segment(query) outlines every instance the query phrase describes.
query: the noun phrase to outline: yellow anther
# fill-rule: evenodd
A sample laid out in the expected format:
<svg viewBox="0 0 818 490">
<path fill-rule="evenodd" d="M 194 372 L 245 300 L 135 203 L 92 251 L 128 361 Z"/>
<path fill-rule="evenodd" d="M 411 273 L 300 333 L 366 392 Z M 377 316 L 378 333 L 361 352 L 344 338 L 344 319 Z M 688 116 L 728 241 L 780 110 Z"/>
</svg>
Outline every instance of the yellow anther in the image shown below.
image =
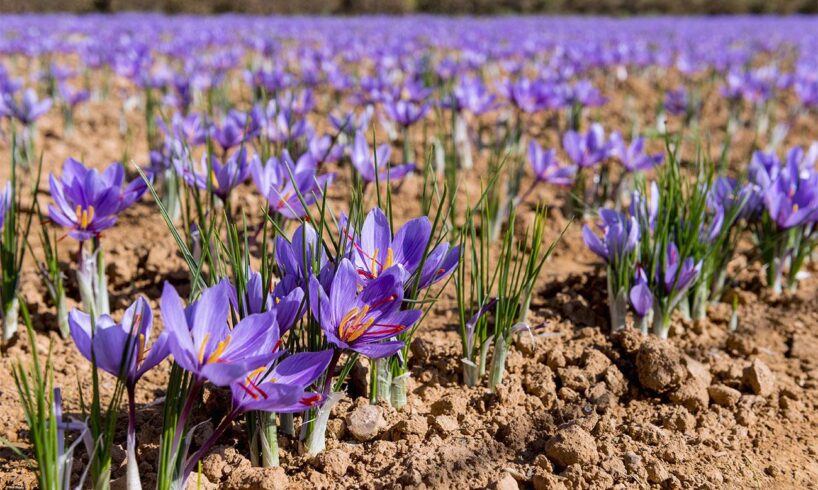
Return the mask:
<svg viewBox="0 0 818 490">
<path fill-rule="evenodd" d="M 383 266 L 383 269 L 387 269 L 393 265 L 394 263 L 394 254 L 393 250 L 390 246 L 387 250 L 387 256 Z"/>
<path fill-rule="evenodd" d="M 141 363 L 145 356 L 145 334 L 139 334 L 138 341 L 137 360 L 137 364 Z"/>
<path fill-rule="evenodd" d="M 374 319 L 369 319 L 367 322 L 361 323 L 368 313 L 370 308 L 367 304 L 361 309 L 354 307 L 342 318 L 339 327 L 339 337 L 345 341 L 354 341 L 367 331 L 374 321 Z"/>
<path fill-rule="evenodd" d="M 200 347 L 198 358 L 199 364 L 203 363 L 204 359 L 205 350 L 208 342 L 209 341 L 210 333 L 206 334 Z"/>
<path fill-rule="evenodd" d="M 210 174 L 211 180 L 212 185 L 214 189 L 218 189 L 219 187 L 219 183 L 216 174 L 214 173 L 216 172 L 211 170 Z"/>
<path fill-rule="evenodd" d="M 229 345 L 231 341 L 231 337 L 229 334 L 225 339 L 219 342 L 218 343 L 214 351 L 207 360 L 206 364 L 215 363 L 219 361 L 225 350 Z"/>
<path fill-rule="evenodd" d="M 375 247 L 371 260 L 370 271 L 372 272 L 373 276 L 377 276 L 378 272 L 376 268 L 377 261 L 376 258 L 378 255 L 379 250 Z"/>
<path fill-rule="evenodd" d="M 266 370 L 266 366 L 262 366 L 253 371 L 246 377 L 247 383 L 251 383 Z"/>
</svg>

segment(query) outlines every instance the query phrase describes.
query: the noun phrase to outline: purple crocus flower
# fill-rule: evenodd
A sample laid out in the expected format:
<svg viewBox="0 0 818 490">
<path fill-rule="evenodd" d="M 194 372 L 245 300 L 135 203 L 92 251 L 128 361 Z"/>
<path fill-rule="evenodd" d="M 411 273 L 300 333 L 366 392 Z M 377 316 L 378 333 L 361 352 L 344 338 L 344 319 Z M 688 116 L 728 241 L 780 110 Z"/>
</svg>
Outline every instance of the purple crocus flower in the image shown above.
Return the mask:
<svg viewBox="0 0 818 490">
<path fill-rule="evenodd" d="M 646 273 L 641 266 L 637 266 L 634 276 L 634 284 L 629 293 L 630 301 L 637 315 L 641 318 L 646 316 L 653 309 L 653 296 L 648 285 Z"/>
<path fill-rule="evenodd" d="M 60 83 L 58 86 L 60 96 L 67 106 L 73 109 L 74 108 L 81 103 L 86 101 L 90 98 L 90 94 L 87 90 L 79 89 L 73 89 L 66 83 Z"/>
<path fill-rule="evenodd" d="M 381 181 L 392 181 L 399 180 L 407 174 L 415 169 L 415 164 L 407 163 L 400 165 L 390 166 L 388 162 L 391 154 L 391 148 L 388 144 L 383 144 L 378 147 L 374 155 L 374 159 L 363 132 L 357 132 L 354 141 L 351 151 L 351 161 L 363 179 L 367 182 L 372 182 L 376 180 L 376 170 L 377 172 L 377 179 Z"/>
<path fill-rule="evenodd" d="M 306 153 L 300 157 L 297 162 L 293 161 L 288 151 L 284 150 L 280 159 L 272 157 L 263 165 L 257 155 L 253 158 L 249 170 L 254 182 L 261 193 L 267 198 L 271 210 L 276 212 L 289 219 L 297 219 L 306 215 L 307 211 L 304 206 L 313 204 L 317 198 L 323 194 L 324 188 L 334 180 L 334 174 L 327 174 L 315 177 L 317 169 L 315 161 L 310 153 Z"/>
<path fill-rule="evenodd" d="M 8 92 L 0 94 L 0 114 L 4 114 L 11 118 L 16 119 L 23 125 L 28 126 L 32 124 L 49 110 L 52 105 L 52 101 L 49 97 L 42 100 L 38 99 L 36 92 L 29 88 L 24 91 L 19 101 L 15 98 L 13 93 Z"/>
<path fill-rule="evenodd" d="M 121 375 L 131 388 L 149 370 L 166 358 L 169 353 L 167 332 L 162 332 L 152 345 L 148 345 L 152 329 L 153 315 L 149 303 L 141 296 L 125 311 L 121 322 L 117 323 L 107 314 L 100 315 L 92 322 L 91 316 L 76 309 L 72 310 L 68 316 L 71 337 L 80 353 L 90 361 L 93 355 L 97 367 L 117 377 Z"/>
<path fill-rule="evenodd" d="M 302 223 L 293 234 L 290 242 L 280 236 L 276 237 L 275 258 L 282 275 L 281 282 L 274 288 L 273 295 L 276 299 L 287 296 L 294 288 L 299 286 L 306 289 L 314 270 L 318 271 L 319 282 L 328 289 L 334 272 L 333 265 L 329 260 L 325 249 L 313 227 L 306 223 Z"/>
<path fill-rule="evenodd" d="M 246 377 L 251 372 L 271 362 L 281 354 L 279 350 L 279 330 L 274 311 L 248 315 L 231 328 L 228 323 L 230 312 L 231 285 L 226 279 L 216 285 L 204 290 L 199 299 L 185 308 L 176 290 L 166 282 L 160 302 L 162 320 L 169 337 L 170 350 L 178 364 L 191 373 L 200 381 L 207 380 L 218 386 L 227 386 Z"/>
<path fill-rule="evenodd" d="M 569 131 L 564 134 L 563 139 L 563 148 L 571 159 L 578 167 L 583 168 L 591 167 L 601 162 L 609 157 L 610 146 L 605 139 L 605 133 L 603 127 L 598 123 L 593 123 L 587 133 L 583 135 L 575 131 Z"/>
<path fill-rule="evenodd" d="M 619 133 L 615 131 L 610 138 L 610 155 L 618 159 L 625 169 L 630 172 L 636 172 L 648 170 L 661 164 L 664 158 L 663 154 L 655 154 L 651 155 L 647 154 L 644 147 L 645 139 L 641 137 L 636 138 L 628 146 Z"/>
<path fill-rule="evenodd" d="M 387 116 L 401 126 L 406 128 L 414 124 L 418 121 L 428 112 L 429 104 L 421 104 L 408 100 L 399 99 L 397 100 L 390 100 L 384 103 L 384 108 Z"/>
<path fill-rule="evenodd" d="M 419 266 L 431 235 L 431 223 L 426 216 L 411 220 L 401 227 L 393 238 L 388 219 L 381 209 L 376 207 L 369 212 L 363 224 L 359 237 L 352 237 L 346 227 L 346 223 L 341 222 L 342 230 L 349 240 L 349 259 L 356 269 L 362 283 L 377 278 L 380 274 L 398 264 L 404 281 L 415 272 Z"/>
<path fill-rule="evenodd" d="M 99 235 L 103 231 L 113 226 L 116 222 L 118 213 L 130 206 L 146 192 L 148 186 L 142 178 L 136 178 L 123 188 L 124 171 L 120 163 L 111 164 L 101 175 L 96 169 L 89 169 L 76 160 L 69 158 L 64 163 L 62 176 L 58 180 L 52 173 L 49 177 L 50 192 L 55 205 L 49 205 L 48 211 L 50 219 L 54 222 L 69 229 L 68 235 L 77 240 L 83 241 Z"/>
<path fill-rule="evenodd" d="M 188 185 L 196 186 L 204 190 L 210 188 L 214 194 L 223 200 L 227 199 L 231 191 L 246 180 L 250 173 L 250 168 L 247 161 L 247 150 L 243 146 L 240 150 L 229 156 L 224 164 L 214 155 L 210 155 L 210 164 L 208 169 L 208 156 L 203 154 L 198 170 L 194 169 L 189 159 L 175 159 L 177 171 L 183 178 Z"/>
<path fill-rule="evenodd" d="M 639 239 L 639 225 L 633 216 L 629 217 L 622 213 L 611 209 L 600 209 L 599 214 L 602 222 L 599 226 L 604 235 L 601 241 L 588 225 L 584 225 L 582 229 L 583 240 L 589 249 L 609 263 L 619 261 L 627 253 L 631 252 L 635 247 Z"/>
<path fill-rule="evenodd" d="M 316 135 L 308 139 L 308 154 L 319 164 L 337 162 L 342 158 L 344 151 L 344 146 L 340 144 L 329 135 L 318 136 Z"/>
<path fill-rule="evenodd" d="M 291 288 L 283 295 L 274 295 L 262 282 L 262 277 L 259 272 L 251 271 L 248 276 L 246 287 L 246 295 L 244 301 L 245 315 L 261 313 L 267 311 L 271 311 L 275 313 L 280 335 L 282 335 L 291 328 L 294 323 L 303 315 L 304 311 L 302 304 L 305 295 L 303 289 L 297 286 Z"/>
<path fill-rule="evenodd" d="M 664 273 L 658 270 L 656 271 L 657 279 L 664 287 L 666 292 L 669 293 L 676 291 L 680 293 L 688 289 L 694 282 L 698 276 L 702 265 L 701 261 L 696 263 L 693 257 L 689 257 L 680 263 L 680 254 L 676 245 L 672 242 L 667 245 L 664 266 Z"/>
<path fill-rule="evenodd" d="M 536 141 L 532 140 L 529 144 L 528 158 L 535 175 L 536 181 L 566 186 L 573 184 L 576 171 L 576 166 L 563 166 L 559 164 L 556 158 L 556 152 L 554 149 L 544 150 Z"/>
<path fill-rule="evenodd" d="M 371 281 L 359 291 L 359 275 L 353 263 L 344 257 L 340 263 L 327 293 L 314 277 L 310 279 L 311 306 L 313 314 L 319 321 L 328 341 L 339 349 L 355 351 L 369 358 L 377 359 L 392 355 L 403 347 L 403 341 L 389 340 L 412 326 L 421 316 L 421 310 L 399 310 L 403 300 L 404 284 L 400 277 L 404 274 L 396 267 L 390 268 Z"/>
<path fill-rule="evenodd" d="M 304 411 L 320 403 L 323 397 L 320 393 L 306 391 L 327 369 L 333 356 L 333 350 L 329 349 L 318 352 L 303 352 L 290 355 L 270 369 L 262 367 L 250 374 L 246 378 L 231 385 L 234 409 L 241 413 L 252 410 L 282 413 L 295 413 Z"/>
<path fill-rule="evenodd" d="M 669 91 L 665 94 L 664 109 L 669 113 L 675 115 L 683 114 L 688 110 L 689 104 L 689 99 L 688 94 L 685 88 L 682 87 L 678 89 Z"/>
<path fill-rule="evenodd" d="M 214 125 L 212 133 L 213 138 L 225 152 L 232 148 L 237 147 L 247 140 L 253 137 L 260 129 L 259 122 L 253 117 L 253 113 L 245 114 L 235 110 L 231 110 L 224 119 L 221 126 Z"/>
<path fill-rule="evenodd" d="M 479 78 L 473 77 L 464 77 L 459 80 L 452 90 L 451 97 L 445 99 L 441 102 L 444 107 L 451 108 L 458 112 L 467 111 L 476 116 L 479 116 L 496 108 L 496 97 L 490 93 L 485 85 Z"/>
<path fill-rule="evenodd" d="M 815 221 L 818 216 L 818 173 L 810 169 L 800 169 L 795 159 L 789 159 L 788 164 L 781 169 L 776 178 L 763 194 L 764 204 L 769 214 L 781 229 L 787 229 L 808 222 Z"/>
<path fill-rule="evenodd" d="M 433 249 L 428 255 L 423 265 L 418 284 L 418 289 L 422 290 L 427 288 L 447 277 L 458 265 L 460 256 L 460 246 L 451 247 L 447 242 L 443 242 Z"/>
</svg>

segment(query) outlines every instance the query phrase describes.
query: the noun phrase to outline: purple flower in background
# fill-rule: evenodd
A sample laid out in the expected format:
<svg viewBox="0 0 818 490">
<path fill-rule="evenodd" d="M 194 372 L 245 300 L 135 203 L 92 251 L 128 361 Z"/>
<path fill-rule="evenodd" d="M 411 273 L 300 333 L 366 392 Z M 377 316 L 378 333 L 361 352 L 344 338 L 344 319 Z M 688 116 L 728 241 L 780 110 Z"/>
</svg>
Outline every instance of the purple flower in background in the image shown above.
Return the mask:
<svg viewBox="0 0 818 490">
<path fill-rule="evenodd" d="M 272 369 L 261 367 L 242 380 L 231 385 L 234 409 L 241 413 L 251 410 L 256 410 L 283 413 L 301 412 L 320 403 L 322 399 L 322 394 L 306 391 L 327 369 L 333 356 L 333 350 L 329 349 L 318 352 L 304 352 L 292 354 L 276 364 Z"/>
<path fill-rule="evenodd" d="M 388 117 L 406 129 L 421 119 L 427 112 L 429 108 L 428 104 L 420 104 L 409 100 L 397 99 L 384 102 L 384 109 Z"/>
<path fill-rule="evenodd" d="M 604 105 L 608 99 L 602 96 L 598 89 L 593 84 L 590 80 L 579 80 L 571 87 L 567 98 L 570 104 L 577 104 L 584 107 L 598 107 Z"/>
<path fill-rule="evenodd" d="M 340 160 L 344 153 L 344 147 L 336 141 L 328 134 L 323 136 L 314 136 L 308 139 L 308 152 L 312 159 L 319 164 L 336 162 Z"/>
<path fill-rule="evenodd" d="M 307 223 L 303 223 L 294 232 L 291 240 L 287 241 L 284 237 L 276 236 L 275 254 L 276 262 L 283 276 L 282 281 L 274 292 L 275 297 L 279 297 L 291 289 L 282 286 L 296 287 L 296 285 L 308 287 L 308 280 L 313 274 L 313 263 L 317 268 L 321 284 L 327 287 L 332 277 L 332 265 L 329 261 L 325 250 L 314 228 Z"/>
<path fill-rule="evenodd" d="M 760 193 L 755 190 L 757 188 L 752 184 L 747 184 L 741 187 L 737 180 L 726 176 L 719 176 L 714 181 L 712 186 L 709 191 L 707 198 L 708 207 L 712 210 L 722 209 L 724 214 L 729 215 L 735 213 L 737 219 L 746 218 L 756 215 L 762 206 L 762 199 Z"/>
<path fill-rule="evenodd" d="M 250 168 L 247 161 L 247 148 L 242 148 L 230 156 L 223 165 L 215 155 L 211 155 L 209 167 L 207 155 L 203 154 L 198 171 L 192 168 L 189 160 L 176 159 L 177 170 L 188 185 L 194 185 L 204 190 L 210 188 L 214 194 L 223 200 L 227 199 L 231 191 L 246 180 L 250 173 Z"/>
<path fill-rule="evenodd" d="M 590 250 L 609 263 L 617 262 L 626 254 L 633 251 L 639 239 L 639 225 L 633 216 L 629 217 L 618 211 L 603 208 L 598 211 L 602 222 L 599 226 L 603 233 L 602 240 L 597 236 L 588 225 L 584 225 L 582 229 L 583 240 Z"/>
<path fill-rule="evenodd" d="M 497 105 L 495 96 L 489 92 L 486 86 L 479 78 L 473 77 L 464 77 L 459 80 L 452 90 L 451 97 L 444 98 L 442 105 L 448 108 L 452 108 L 458 112 L 467 111 L 476 116 L 481 115 L 494 109 Z"/>
<path fill-rule="evenodd" d="M 140 377 L 167 357 L 169 350 L 167 333 L 163 331 L 152 345 L 148 345 L 151 336 L 153 317 L 152 311 L 148 303 L 143 297 L 139 297 L 131 306 L 126 309 L 121 322 L 117 323 L 107 314 L 100 315 L 92 321 L 91 316 L 76 309 L 72 310 L 68 316 L 71 337 L 80 353 L 90 361 L 93 355 L 97 367 L 117 377 L 121 376 L 133 387 Z"/>
<path fill-rule="evenodd" d="M 689 97 L 687 91 L 684 87 L 666 92 L 664 103 L 663 105 L 665 110 L 670 114 L 677 115 L 683 114 L 687 112 L 689 105 Z"/>
<path fill-rule="evenodd" d="M 218 143 L 224 152 L 240 145 L 247 140 L 255 136 L 261 128 L 257 120 L 251 114 L 245 114 L 235 110 L 231 110 L 224 119 L 221 126 L 214 125 L 212 132 L 213 139 Z"/>
<path fill-rule="evenodd" d="M 578 167 L 583 168 L 591 167 L 603 161 L 609 157 L 610 146 L 605 139 L 605 133 L 603 127 L 598 123 L 593 123 L 585 135 L 574 131 L 569 131 L 564 134 L 563 139 L 563 148 L 571 159 Z"/>
<path fill-rule="evenodd" d="M 58 86 L 60 96 L 67 106 L 73 109 L 75 107 L 81 103 L 87 101 L 90 97 L 90 93 L 86 90 L 79 89 L 75 90 L 65 83 L 60 83 Z"/>
<path fill-rule="evenodd" d="M 701 261 L 696 263 L 693 257 L 689 257 L 680 263 L 680 254 L 677 246 L 673 243 L 669 243 L 666 250 L 664 266 L 664 274 L 658 268 L 656 272 L 658 282 L 664 286 L 666 292 L 669 293 L 676 291 L 680 293 L 688 289 L 694 282 L 698 276 L 702 265 Z"/>
<path fill-rule="evenodd" d="M 808 222 L 814 222 L 818 217 L 818 173 L 811 169 L 799 169 L 797 160 L 790 158 L 788 164 L 783 167 L 773 182 L 763 193 L 763 201 L 768 213 L 781 229 L 787 229 Z"/>
<path fill-rule="evenodd" d="M 431 224 L 426 216 L 411 220 L 401 227 L 393 238 L 388 219 L 381 209 L 376 207 L 369 212 L 363 224 L 359 237 L 350 237 L 350 230 L 342 230 L 350 240 L 348 256 L 364 284 L 370 280 L 377 278 L 380 274 L 396 265 L 400 266 L 403 281 L 414 274 L 419 266 L 431 235 Z M 347 225 L 342 222 L 342 228 Z"/>
<path fill-rule="evenodd" d="M 311 306 L 313 314 L 319 321 L 328 341 L 340 349 L 353 351 L 370 358 L 377 359 L 392 355 L 403 347 L 403 341 L 387 340 L 410 328 L 421 317 L 421 310 L 399 310 L 403 300 L 404 285 L 398 267 L 394 267 L 382 273 L 358 292 L 359 276 L 354 265 L 347 259 L 342 259 L 340 263 L 327 293 L 314 277 L 310 279 Z"/>
<path fill-rule="evenodd" d="M 661 164 L 664 158 L 663 153 L 650 155 L 646 153 L 644 146 L 645 142 L 644 138 L 640 137 L 633 140 L 630 145 L 627 145 L 621 135 L 617 131 L 610 136 L 610 155 L 618 159 L 628 172 L 635 172 L 648 170 Z"/>
<path fill-rule="evenodd" d="M 48 212 L 50 219 L 54 222 L 69 229 L 68 235 L 77 240 L 83 241 L 97 236 L 103 231 L 111 227 L 116 223 L 118 214 L 139 199 L 147 191 L 147 183 L 141 178 L 136 178 L 123 188 L 124 171 L 120 163 L 111 164 L 101 175 L 96 169 L 89 169 L 76 160 L 69 158 L 64 163 L 62 176 L 58 180 L 52 173 L 49 177 L 50 192 L 55 205 L 49 205 Z"/>
<path fill-rule="evenodd" d="M 556 158 L 556 152 L 553 148 L 546 151 L 533 139 L 529 144 L 528 159 L 533 170 L 537 181 L 566 186 L 573 184 L 576 171 L 576 166 L 566 166 L 560 165 Z"/>
<path fill-rule="evenodd" d="M 637 265 L 634 277 L 634 284 L 629 293 L 630 302 L 639 318 L 644 317 L 652 310 L 653 304 L 653 296 L 647 282 L 647 277 L 644 270 L 641 266 Z"/>
<path fill-rule="evenodd" d="M 176 291 L 169 283 L 165 284 L 160 304 L 163 323 L 169 337 L 168 342 L 175 361 L 201 381 L 205 379 L 218 386 L 227 386 L 246 377 L 251 372 L 270 363 L 282 353 L 279 349 L 279 331 L 274 312 L 248 315 L 231 328 L 228 323 L 230 312 L 231 285 L 226 279 L 216 285 L 204 290 L 199 299 L 186 308 Z"/>
<path fill-rule="evenodd" d="M 415 165 L 410 163 L 405 163 L 400 165 L 390 166 L 388 162 L 391 154 L 391 147 L 385 144 L 379 145 L 373 156 L 370 149 L 363 132 L 357 132 L 354 141 L 351 151 L 351 161 L 363 179 L 367 182 L 372 182 L 376 180 L 376 170 L 378 181 L 392 181 L 399 180 L 407 174 L 415 169 Z"/>
<path fill-rule="evenodd" d="M 284 150 L 280 160 L 272 156 L 264 165 L 256 155 L 250 165 L 250 173 L 260 193 L 268 199 L 270 209 L 289 219 L 297 219 L 306 215 L 307 211 L 304 206 L 313 204 L 317 198 L 323 194 L 324 188 L 330 184 L 334 178 L 334 174 L 327 174 L 316 177 L 316 164 L 311 154 L 305 153 L 294 163 L 288 151 Z"/>
<path fill-rule="evenodd" d="M 4 115 L 17 120 L 23 125 L 28 126 L 32 124 L 49 110 L 52 105 L 52 101 L 49 97 L 42 100 L 38 99 L 36 92 L 30 88 L 25 90 L 19 100 L 16 99 L 13 93 L 7 92 L 0 94 L 0 115 Z"/>
</svg>

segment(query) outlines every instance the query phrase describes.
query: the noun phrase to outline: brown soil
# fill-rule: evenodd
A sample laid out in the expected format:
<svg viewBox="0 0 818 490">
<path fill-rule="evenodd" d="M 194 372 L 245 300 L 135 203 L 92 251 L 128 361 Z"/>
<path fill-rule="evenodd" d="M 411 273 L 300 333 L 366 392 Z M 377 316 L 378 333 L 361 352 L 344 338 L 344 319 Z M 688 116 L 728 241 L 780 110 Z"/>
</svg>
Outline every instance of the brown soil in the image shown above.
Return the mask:
<svg viewBox="0 0 818 490">
<path fill-rule="evenodd" d="M 576 225 L 571 228 L 540 279 L 532 304 L 532 320 L 546 324 L 536 337 L 520 336 L 512 349 L 503 386 L 493 395 L 482 387 L 463 387 L 453 288 L 446 290 L 412 345 L 410 403 L 402 413 L 385 406 L 365 410 L 366 399 L 347 397 L 333 409 L 326 452 L 315 458 L 300 457 L 297 442 L 281 437 L 281 469 L 252 468 L 247 457 L 247 435 L 238 423 L 203 462 L 200 488 L 529 488 L 816 488 L 818 477 L 818 423 L 813 416 L 818 400 L 818 279 L 811 277 L 801 283 L 798 293 L 774 299 L 765 292 L 758 264 L 752 264 L 738 276 L 740 331 L 728 333 L 729 306 L 713 305 L 705 322 L 693 323 L 676 318 L 669 342 L 645 339 L 631 330 L 616 336 L 608 335 L 604 271 L 584 246 Z M 145 294 L 156 313 L 162 280 L 186 289 L 188 274 L 154 205 L 147 198 L 126 212 L 116 227 L 104 236 L 114 316 L 118 316 L 136 294 Z M 147 160 L 139 114 L 128 115 L 135 135 L 127 142 L 118 134 L 118 105 L 91 103 L 77 115 L 77 133 L 66 139 L 55 111 L 40 123 L 39 143 L 45 154 L 45 171 L 58 171 L 64 158 L 74 156 L 99 167 L 120 158 L 124 148 L 140 164 Z M 68 412 L 78 411 L 78 383 L 87 388 L 91 368 L 71 344 L 54 333 L 55 316 L 28 258 L 23 291 L 31 307 L 41 353 L 52 343 L 57 378 Z M 147 375 L 138 385 L 140 462 L 146 487 L 153 485 L 162 410 L 149 405 L 162 395 L 167 377 L 167 362 Z M 31 346 L 21 337 L 0 359 L 0 435 L 26 450 L 27 434 L 10 371 L 12 360 L 28 358 Z M 0 448 L 0 488 L 36 487 L 35 464 Z M 395 211 L 402 221 L 417 215 L 420 177 L 410 176 L 401 188 Z M 652 107 L 661 92 L 645 83 L 619 89 L 637 96 L 640 114 L 652 121 Z M 631 116 L 618 96 L 601 113 L 607 127 L 627 128 Z M 226 399 L 216 392 L 208 392 L 204 427 L 199 429 L 205 436 L 224 412 Z M 555 237 L 564 224 L 554 189 L 541 188 L 532 197 L 554 205 L 548 236 Z M 747 162 L 753 136 L 748 127 L 734 143 L 733 164 Z M 330 194 L 334 205 L 343 206 L 348 181 L 345 169 Z M 791 132 L 787 143 L 806 143 L 811 121 L 801 120 Z M 125 453 L 121 445 L 113 455 L 118 488 L 123 481 Z M 478 192 L 479 167 L 464 175 L 464 192 Z M 248 191 L 235 197 L 246 210 L 258 209 L 261 201 Z M 357 369 L 351 383 L 357 396 L 365 393 L 365 370 Z M 714 107 L 706 118 L 711 128 L 723 128 L 725 115 Z M 65 269 L 71 271 L 72 242 L 60 242 Z M 1 148 L 0 174 L 8 168 L 8 147 Z M 78 298 L 75 282 L 69 273 L 68 297 Z M 365 436 L 356 424 L 374 419 Z M 105 391 L 113 388 L 112 378 L 103 376 Z M 544 139 L 557 139 L 553 129 L 546 129 Z M 519 220 L 530 220 L 531 210 L 525 209 Z M 124 412 L 118 440 L 124 442 Z"/>
</svg>

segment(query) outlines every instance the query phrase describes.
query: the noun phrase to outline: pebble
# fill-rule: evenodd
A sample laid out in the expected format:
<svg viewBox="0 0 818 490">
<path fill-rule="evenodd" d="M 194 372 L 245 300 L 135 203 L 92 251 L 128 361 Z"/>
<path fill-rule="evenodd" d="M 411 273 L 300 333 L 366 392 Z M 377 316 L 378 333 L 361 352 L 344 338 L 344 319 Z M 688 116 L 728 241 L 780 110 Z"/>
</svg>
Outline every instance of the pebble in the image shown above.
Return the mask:
<svg viewBox="0 0 818 490">
<path fill-rule="evenodd" d="M 716 405 L 727 407 L 732 407 L 738 402 L 741 396 L 741 392 L 738 390 L 722 384 L 717 384 L 709 387 L 708 392 L 710 397 Z"/>
<path fill-rule="evenodd" d="M 545 450 L 547 455 L 554 463 L 563 468 L 573 464 L 593 464 L 598 461 L 599 456 L 595 440 L 590 434 L 578 425 L 571 425 L 560 430 L 546 442 Z"/>
<path fill-rule="evenodd" d="M 347 431 L 357 440 L 362 442 L 369 441 L 375 438 L 386 425 L 383 413 L 383 409 L 379 405 L 366 405 L 357 407 L 348 414 L 346 421 Z"/>
</svg>

